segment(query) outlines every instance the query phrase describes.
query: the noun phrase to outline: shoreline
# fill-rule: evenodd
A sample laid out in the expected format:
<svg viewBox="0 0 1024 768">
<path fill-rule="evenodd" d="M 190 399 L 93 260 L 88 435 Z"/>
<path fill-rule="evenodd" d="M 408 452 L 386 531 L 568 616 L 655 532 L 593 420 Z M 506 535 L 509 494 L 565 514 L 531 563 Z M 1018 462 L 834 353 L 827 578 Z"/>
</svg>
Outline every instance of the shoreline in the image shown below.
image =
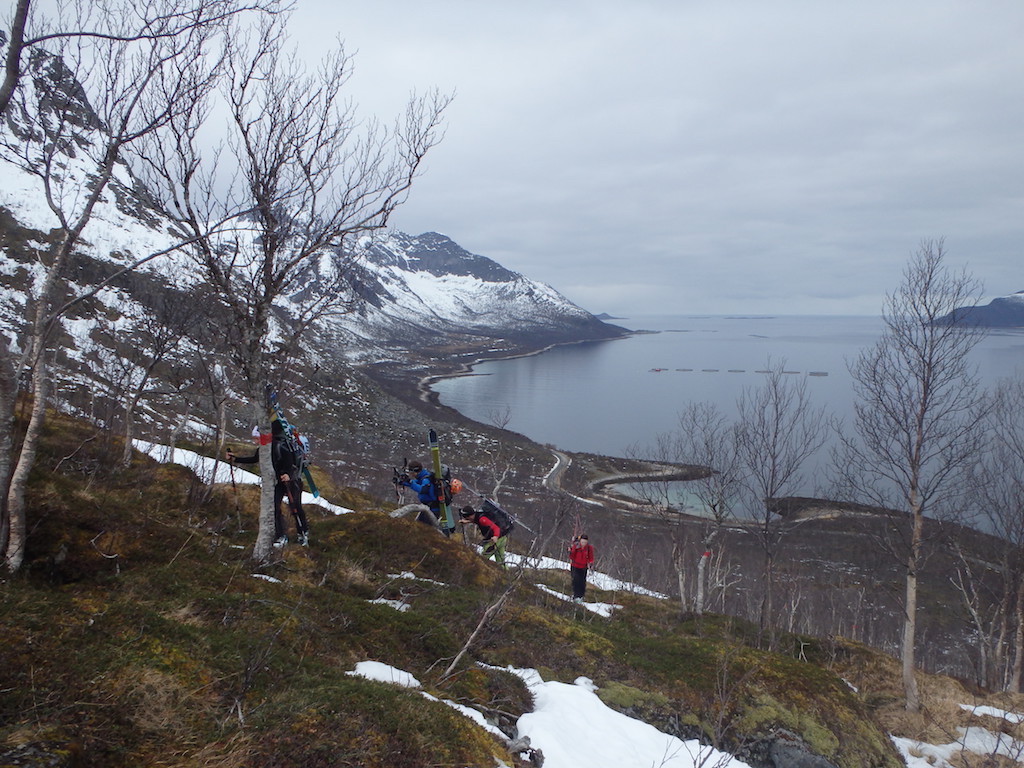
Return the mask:
<svg viewBox="0 0 1024 768">
<path fill-rule="evenodd" d="M 444 366 L 448 370 L 412 377 L 415 387 L 415 400 L 431 409 L 436 409 L 456 415 L 458 419 L 479 427 L 496 430 L 512 439 L 525 441 L 555 458 L 555 465 L 544 475 L 536 478 L 540 484 L 552 491 L 565 494 L 587 505 L 603 507 L 608 512 L 647 516 L 660 514 L 642 500 L 613 490 L 615 486 L 637 481 L 663 480 L 684 482 L 701 476 L 708 469 L 684 465 L 663 465 L 659 462 L 608 455 L 589 454 L 571 451 L 538 442 L 527 435 L 504 428 L 485 424 L 440 401 L 439 393 L 431 388 L 435 383 L 443 380 L 473 376 L 491 375 L 474 373 L 472 368 L 485 362 L 517 359 L 535 356 L 559 347 L 604 341 L 613 341 L 637 335 L 656 333 L 661 331 L 641 330 L 627 330 L 622 335 L 608 338 L 588 338 L 556 342 L 532 349 L 480 352 L 468 360 L 450 361 Z M 585 478 L 572 483 L 578 490 L 563 485 L 562 479 L 568 467 L 587 456 L 598 458 L 610 464 L 623 463 L 629 466 L 626 471 L 615 470 L 610 473 L 596 467 L 587 472 Z M 688 518 L 701 519 L 687 513 L 679 513 Z"/>
<path fill-rule="evenodd" d="M 621 335 L 602 338 L 586 338 L 555 342 L 531 349 L 487 350 L 469 354 L 466 359 L 431 363 L 436 372 L 416 375 L 426 367 L 422 360 L 411 366 L 401 366 L 395 361 L 382 367 L 369 366 L 365 369 L 390 370 L 391 374 L 384 377 L 393 385 L 402 381 L 413 383 L 412 400 L 431 410 L 435 409 L 476 428 L 497 432 L 516 442 L 523 441 L 555 458 L 555 464 L 546 474 L 535 476 L 537 483 L 557 493 L 563 493 L 589 506 L 598 506 L 609 512 L 649 518 L 663 517 L 664 509 L 621 491 L 616 487 L 638 482 L 687 482 L 697 479 L 710 470 L 692 465 L 667 465 L 656 461 L 567 450 L 539 442 L 519 432 L 478 421 L 451 406 L 441 403 L 439 394 L 431 388 L 437 382 L 461 377 L 491 375 L 474 373 L 473 368 L 485 362 L 517 359 L 536 356 L 558 347 L 621 339 L 660 331 L 626 329 Z M 806 497 L 798 510 L 789 508 L 796 499 L 779 500 L 787 509 L 777 512 L 781 517 L 789 520 L 842 517 L 857 513 L 849 503 L 831 499 Z M 561 482 L 569 465 L 591 465 L 567 485 Z M 675 510 L 672 515 L 694 521 L 706 520 L 706 516 Z M 745 527 L 743 522 L 733 521 L 734 526 Z"/>
<path fill-rule="evenodd" d="M 438 393 L 430 388 L 438 381 L 478 375 L 490 375 L 473 373 L 473 367 L 486 362 L 518 359 L 540 355 L 558 347 L 606 341 L 610 342 L 630 337 L 630 336 L 658 332 L 643 330 L 634 331 L 626 329 L 626 333 L 615 337 L 578 339 L 570 341 L 555 342 L 539 348 L 524 351 L 503 353 L 481 354 L 468 362 L 461 362 L 454 364 L 454 370 L 446 373 L 430 374 L 419 378 L 416 383 L 417 390 L 422 401 L 440 407 L 446 407 L 440 401 Z M 465 418 L 471 421 L 476 420 L 459 412 Z"/>
</svg>

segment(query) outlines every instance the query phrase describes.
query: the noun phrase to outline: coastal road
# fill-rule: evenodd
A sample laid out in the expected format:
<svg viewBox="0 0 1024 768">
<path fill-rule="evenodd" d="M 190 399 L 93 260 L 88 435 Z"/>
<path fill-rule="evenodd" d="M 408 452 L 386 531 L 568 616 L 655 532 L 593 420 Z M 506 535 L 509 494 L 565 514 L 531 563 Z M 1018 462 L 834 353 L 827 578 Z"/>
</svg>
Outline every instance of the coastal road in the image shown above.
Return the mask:
<svg viewBox="0 0 1024 768">
<path fill-rule="evenodd" d="M 552 453 L 555 458 L 555 464 L 542 481 L 543 486 L 555 492 L 564 493 L 579 502 L 595 506 L 604 507 L 605 505 L 601 502 L 593 499 L 582 497 L 569 493 L 562 488 L 561 479 L 564 473 L 572 463 L 572 458 L 567 454 L 557 450 L 552 449 Z"/>
</svg>

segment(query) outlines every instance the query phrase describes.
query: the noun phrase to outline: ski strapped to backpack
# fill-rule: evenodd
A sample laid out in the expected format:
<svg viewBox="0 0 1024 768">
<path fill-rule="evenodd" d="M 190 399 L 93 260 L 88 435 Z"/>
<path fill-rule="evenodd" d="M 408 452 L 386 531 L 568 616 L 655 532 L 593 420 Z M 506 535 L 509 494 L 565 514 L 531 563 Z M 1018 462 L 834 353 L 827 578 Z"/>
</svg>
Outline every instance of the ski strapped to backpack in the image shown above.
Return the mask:
<svg viewBox="0 0 1024 768">
<path fill-rule="evenodd" d="M 269 403 L 277 419 L 281 424 L 287 445 L 294 455 L 309 489 L 314 497 L 318 498 L 320 494 L 308 468 L 308 462 L 309 444 L 307 439 L 287 420 L 279 403 L 276 391 L 267 384 L 267 394 Z"/>
<path fill-rule="evenodd" d="M 439 443 L 436 431 L 432 427 L 428 433 L 428 445 L 431 455 L 433 467 L 433 480 L 440 509 L 442 526 L 449 535 L 455 530 L 455 522 L 453 512 L 450 505 L 451 499 L 451 493 L 450 482 L 447 487 L 443 479 L 444 471 L 441 463 Z"/>
</svg>

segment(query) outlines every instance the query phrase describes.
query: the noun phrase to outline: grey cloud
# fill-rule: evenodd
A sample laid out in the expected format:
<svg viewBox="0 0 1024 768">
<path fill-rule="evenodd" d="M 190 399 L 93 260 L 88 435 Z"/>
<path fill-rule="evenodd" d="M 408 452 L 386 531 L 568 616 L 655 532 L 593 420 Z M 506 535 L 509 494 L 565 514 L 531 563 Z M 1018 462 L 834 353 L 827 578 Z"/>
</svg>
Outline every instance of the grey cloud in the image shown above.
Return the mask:
<svg viewBox="0 0 1024 768">
<path fill-rule="evenodd" d="M 952 262 L 967 265 L 994 295 L 1024 288 L 1019 267 L 1024 221 L 1024 56 L 1019 54 L 1024 5 L 1000 1 L 979 7 L 941 0 L 844 4 L 789 0 L 770 2 L 593 2 L 480 4 L 452 0 L 333 3 L 305 1 L 295 21 L 313 43 L 330 18 L 357 56 L 354 99 L 382 117 L 398 109 L 410 89 L 434 86 L 457 92 L 446 140 L 428 159 L 426 172 L 392 222 L 405 231 L 441 230 L 465 247 L 548 283 L 594 312 L 878 312 L 884 293 L 898 282 L 903 261 L 922 238 L 945 236 Z"/>
</svg>

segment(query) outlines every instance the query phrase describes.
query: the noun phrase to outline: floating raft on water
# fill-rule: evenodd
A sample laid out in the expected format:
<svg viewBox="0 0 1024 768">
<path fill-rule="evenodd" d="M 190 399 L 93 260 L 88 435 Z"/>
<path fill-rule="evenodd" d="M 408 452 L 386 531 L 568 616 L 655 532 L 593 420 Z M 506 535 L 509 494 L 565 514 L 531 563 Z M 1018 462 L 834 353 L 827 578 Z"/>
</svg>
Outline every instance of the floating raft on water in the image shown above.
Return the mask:
<svg viewBox="0 0 1024 768">
<path fill-rule="evenodd" d="M 829 376 L 829 372 L 825 371 L 808 371 L 806 376 L 825 377 Z M 659 373 L 672 370 L 664 367 L 649 368 L 649 372 Z M 716 368 L 704 368 L 699 371 L 707 373 L 720 373 L 722 369 Z M 675 372 L 692 372 L 699 369 L 689 368 L 675 368 Z M 781 373 L 788 375 L 800 375 L 802 371 L 785 370 Z M 746 373 L 747 369 L 727 369 L 727 373 Z M 769 374 L 773 372 L 766 369 L 758 369 L 753 372 L 760 374 Z"/>
</svg>

